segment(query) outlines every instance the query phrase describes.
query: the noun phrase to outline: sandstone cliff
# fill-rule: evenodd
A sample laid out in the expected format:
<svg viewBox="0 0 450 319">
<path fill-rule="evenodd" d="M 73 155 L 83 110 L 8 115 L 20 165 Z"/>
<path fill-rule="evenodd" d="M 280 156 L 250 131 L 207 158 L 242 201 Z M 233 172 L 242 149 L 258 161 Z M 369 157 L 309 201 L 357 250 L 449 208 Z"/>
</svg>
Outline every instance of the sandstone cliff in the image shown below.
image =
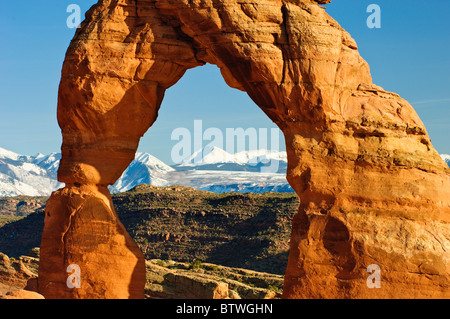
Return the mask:
<svg viewBox="0 0 450 319">
<path fill-rule="evenodd" d="M 101 0 L 89 12 L 68 49 L 62 72 L 58 103 L 58 120 L 63 134 L 62 157 L 58 178 L 68 186 L 52 195 L 47 207 L 39 275 L 39 289 L 44 296 L 66 298 L 143 298 L 145 265 L 143 256 L 118 220 L 106 186 L 114 183 L 133 158 L 140 138 L 155 121 L 166 89 L 175 84 L 188 69 L 210 63 L 217 65 L 229 86 L 247 92 L 250 97 L 284 132 L 288 157 L 287 179 L 302 201 L 293 223 L 290 254 L 283 293 L 285 298 L 426 298 L 449 297 L 450 180 L 448 168 L 433 147 L 423 124 L 409 103 L 394 93 L 388 92 L 372 83 L 369 66 L 358 54 L 357 45 L 348 33 L 319 6 L 330 1 L 294 0 L 207 0 L 199 1 L 177 0 Z M 66 265 L 72 263 L 79 264 L 87 277 L 87 288 L 73 292 L 64 288 Z M 380 265 L 383 276 L 381 289 L 368 289 L 366 267 L 371 264 Z"/>
</svg>

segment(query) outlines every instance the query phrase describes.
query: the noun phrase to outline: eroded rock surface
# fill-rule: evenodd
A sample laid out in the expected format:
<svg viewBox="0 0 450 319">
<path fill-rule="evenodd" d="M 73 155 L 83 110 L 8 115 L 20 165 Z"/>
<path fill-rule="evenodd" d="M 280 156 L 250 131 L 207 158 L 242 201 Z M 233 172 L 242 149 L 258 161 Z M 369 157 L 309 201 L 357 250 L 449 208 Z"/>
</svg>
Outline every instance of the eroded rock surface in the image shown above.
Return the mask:
<svg viewBox="0 0 450 319">
<path fill-rule="evenodd" d="M 58 176 L 67 186 L 53 195 L 48 205 L 41 250 L 41 267 L 39 271 L 39 290 L 44 296 L 75 298 L 143 298 L 144 259 L 117 219 L 106 186 L 114 183 L 133 158 L 140 138 L 155 121 L 165 90 L 176 83 L 188 69 L 210 63 L 219 67 L 225 80 L 231 87 L 245 91 L 284 133 L 289 161 L 287 179 L 300 197 L 299 211 L 293 221 L 290 254 L 283 293 L 285 298 L 439 298 L 450 296 L 449 262 L 450 182 L 448 168 L 433 147 L 423 124 L 409 103 L 394 93 L 388 92 L 372 83 L 369 67 L 358 53 L 355 41 L 319 5 L 330 1 L 294 0 L 189 1 L 185 0 L 101 0 L 88 13 L 69 48 L 63 68 L 59 94 L 58 119 L 63 135 L 62 158 Z M 79 263 L 88 283 L 75 293 L 67 289 L 65 282 L 67 263 Z M 382 272 L 382 288 L 368 289 L 366 267 L 371 264 L 379 265 Z"/>
<path fill-rule="evenodd" d="M 270 299 L 279 299 L 281 295 L 283 280 L 283 276 L 243 269 L 226 267 L 207 263 L 191 264 L 179 262 L 154 259 L 146 261 L 147 272 L 145 292 L 147 298 L 156 299 Z"/>
<path fill-rule="evenodd" d="M 188 263 L 169 260 L 151 259 L 145 261 L 146 269 L 145 287 L 144 291 L 146 299 L 273 299 L 280 299 L 283 286 L 283 275 L 255 271 L 246 269 L 222 266 L 209 263 L 203 263 L 199 261 Z M 37 269 L 39 265 L 39 254 L 35 255 L 36 249 L 28 253 L 36 257 L 22 255 L 16 260 L 0 252 L 0 299 L 43 299 L 43 296 L 37 293 Z"/>
<path fill-rule="evenodd" d="M 0 299 L 43 299 L 43 296 L 34 291 L 38 289 L 34 283 L 37 279 L 37 270 L 39 262 L 39 258 L 28 256 L 20 256 L 18 259 L 10 258 L 6 255 L 0 252 Z"/>
</svg>

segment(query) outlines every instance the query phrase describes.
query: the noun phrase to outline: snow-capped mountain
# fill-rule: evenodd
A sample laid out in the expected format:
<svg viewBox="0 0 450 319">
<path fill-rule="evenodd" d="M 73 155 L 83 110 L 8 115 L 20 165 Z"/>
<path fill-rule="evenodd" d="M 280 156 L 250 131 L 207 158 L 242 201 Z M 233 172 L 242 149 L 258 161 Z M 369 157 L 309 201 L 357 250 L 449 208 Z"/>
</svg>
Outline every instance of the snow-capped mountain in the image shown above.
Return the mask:
<svg viewBox="0 0 450 319">
<path fill-rule="evenodd" d="M 41 154 L 34 156 L 25 156 L 0 148 L 0 196 L 14 196 L 18 195 L 41 196 L 45 196 L 63 185 L 57 181 L 56 171 L 60 161 L 56 153 L 45 157 Z"/>
<path fill-rule="evenodd" d="M 449 167 L 450 167 L 450 155 L 446 154 L 441 154 L 442 159 L 446 162 Z"/>
<path fill-rule="evenodd" d="M 263 150 L 231 154 L 220 148 L 208 146 L 194 153 L 181 164 L 170 167 L 147 153 L 138 153 L 135 159 L 114 186 L 110 187 L 111 192 L 121 192 L 126 191 L 140 184 L 146 183 L 157 186 L 163 186 L 180 185 L 213 192 L 264 192 L 268 191 L 293 192 L 285 177 L 287 162 L 286 152 L 274 152 Z"/>
<path fill-rule="evenodd" d="M 173 166 L 179 171 L 196 170 L 209 170 L 232 171 L 244 171 L 268 173 L 280 173 L 285 174 L 287 167 L 287 156 L 286 152 L 280 152 L 265 150 L 242 151 L 234 154 L 229 153 L 220 148 L 208 146 L 196 152 L 185 160 L 181 164 Z"/>
<path fill-rule="evenodd" d="M 206 146 L 206 147 L 193 153 L 192 155 L 182 162 L 184 163 L 179 166 L 186 166 L 190 167 L 200 165 L 214 164 L 221 163 L 236 163 L 235 159 L 233 155 L 220 148 L 213 146 Z"/>
<path fill-rule="evenodd" d="M 56 174 L 59 167 L 59 163 L 61 159 L 61 154 L 59 153 L 52 153 L 48 155 L 46 155 L 39 153 L 34 158 L 33 163 L 39 166 L 48 171 L 52 172 Z"/>
<path fill-rule="evenodd" d="M 196 151 L 193 155 L 184 160 L 179 166 L 193 166 L 224 163 L 231 163 L 245 165 L 261 163 L 262 162 L 266 163 L 272 160 L 285 161 L 287 162 L 287 156 L 286 152 L 282 152 L 266 150 L 259 150 L 243 151 L 233 154 L 231 154 L 220 148 L 215 146 L 207 146 L 201 150 Z"/>
<path fill-rule="evenodd" d="M 109 187 L 112 194 L 129 190 L 138 185 L 143 184 L 149 184 L 155 186 L 170 186 L 170 183 L 166 179 L 168 171 L 169 172 L 175 171 L 175 169 L 169 166 L 150 154 L 146 153 L 137 153 L 134 160 L 132 162 L 113 186 Z"/>
<path fill-rule="evenodd" d="M 207 147 L 196 152 L 181 164 L 170 166 L 148 153 L 137 153 L 135 158 L 115 184 L 109 187 L 112 193 L 123 192 L 131 189 L 140 184 L 148 184 L 156 186 L 165 186 L 180 185 L 218 193 L 227 192 L 253 192 L 260 193 L 269 191 L 280 192 L 294 192 L 286 180 L 287 157 L 286 152 L 278 152 L 265 150 L 247 151 L 231 154 L 217 147 Z M 25 156 L 0 148 L 0 197 L 21 195 L 38 196 L 46 196 L 65 185 L 57 181 L 57 175 L 61 154 L 53 153 L 46 155 Z M 450 165 L 450 155 L 440 154 L 444 161 Z"/>
<path fill-rule="evenodd" d="M 231 154 L 217 147 L 207 147 L 202 150 L 196 152 L 184 163 L 180 165 L 169 166 L 155 157 L 147 153 L 137 153 L 135 158 L 115 184 L 109 187 L 111 193 L 123 192 L 143 183 L 158 186 L 180 185 L 215 192 L 264 192 L 268 191 L 287 192 L 293 191 L 287 182 L 285 176 L 287 161 L 285 152 L 273 152 L 264 150 L 244 152 Z M 0 148 L 0 196 L 14 196 L 18 195 L 41 196 L 46 196 L 65 185 L 57 181 L 57 172 L 61 157 L 61 153 L 39 154 L 32 156 L 25 156 Z"/>
<path fill-rule="evenodd" d="M 260 193 L 272 191 L 277 192 L 294 192 L 286 180 L 285 174 L 275 173 L 254 172 L 244 171 L 209 170 L 191 170 L 189 171 L 176 171 L 169 173 L 169 177 L 173 184 L 190 187 L 201 190 L 209 191 L 217 193 L 230 192 L 235 192 L 248 193 L 246 192 Z"/>
</svg>

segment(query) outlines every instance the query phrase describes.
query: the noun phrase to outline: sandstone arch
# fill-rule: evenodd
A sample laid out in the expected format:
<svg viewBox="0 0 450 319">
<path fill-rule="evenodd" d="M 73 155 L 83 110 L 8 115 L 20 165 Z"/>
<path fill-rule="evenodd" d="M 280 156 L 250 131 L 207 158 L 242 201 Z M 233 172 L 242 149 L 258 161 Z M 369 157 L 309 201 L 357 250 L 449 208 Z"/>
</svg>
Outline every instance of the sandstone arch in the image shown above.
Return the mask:
<svg viewBox="0 0 450 319">
<path fill-rule="evenodd" d="M 41 263 L 39 271 L 39 290 L 46 298 L 142 298 L 145 272 L 142 255 L 117 218 L 106 186 L 114 183 L 133 158 L 140 138 L 155 120 L 166 89 L 176 83 L 187 69 L 210 63 L 218 65 L 228 85 L 246 92 L 284 132 L 289 163 L 287 177 L 302 201 L 293 223 L 290 256 L 285 278 L 284 298 L 406 298 L 449 297 L 450 180 L 449 170 L 432 146 L 424 126 L 408 102 L 372 83 L 368 65 L 358 54 L 356 42 L 317 4 L 330 1 L 296 0 L 194 0 L 101 0 L 88 13 L 85 21 L 69 47 L 63 68 L 58 101 L 58 120 L 63 134 L 62 159 L 58 177 L 67 187 L 54 193 L 48 203 L 41 249 Z M 79 264 L 82 274 L 81 289 L 67 289 L 66 282 L 68 264 Z M 381 266 L 382 289 L 368 289 L 366 267 L 374 263 Z"/>
</svg>

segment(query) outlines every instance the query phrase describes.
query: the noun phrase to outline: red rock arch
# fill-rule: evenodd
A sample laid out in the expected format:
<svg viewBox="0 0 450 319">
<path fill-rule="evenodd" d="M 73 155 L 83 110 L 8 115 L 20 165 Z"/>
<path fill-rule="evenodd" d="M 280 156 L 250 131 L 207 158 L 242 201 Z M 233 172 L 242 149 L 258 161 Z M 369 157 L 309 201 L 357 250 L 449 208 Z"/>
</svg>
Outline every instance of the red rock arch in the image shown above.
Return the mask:
<svg viewBox="0 0 450 319">
<path fill-rule="evenodd" d="M 356 42 L 317 4 L 330 1 L 226 0 L 217 1 L 157 0 L 101 0 L 88 13 L 85 21 L 69 47 L 63 68 L 58 101 L 58 121 L 63 134 L 62 159 L 58 177 L 67 187 L 54 193 L 48 203 L 41 249 L 41 263 L 39 271 L 39 290 L 46 298 L 142 298 L 145 278 L 144 257 L 118 220 L 107 187 L 115 182 L 134 157 L 140 138 L 156 119 L 166 89 L 175 84 L 188 69 L 210 63 L 217 65 L 228 85 L 247 92 L 256 104 L 278 125 L 285 135 L 288 163 L 287 179 L 300 197 L 301 205 L 293 223 L 290 257 L 286 271 L 284 298 L 338 298 L 449 297 L 448 249 L 450 205 L 449 170 L 432 146 L 424 126 L 408 102 L 372 83 L 368 65 L 358 54 Z M 374 263 L 380 265 L 383 276 L 381 289 L 371 289 L 366 286 L 367 266 Z M 79 264 L 82 274 L 81 289 L 69 289 L 66 284 L 68 264 Z"/>
</svg>

